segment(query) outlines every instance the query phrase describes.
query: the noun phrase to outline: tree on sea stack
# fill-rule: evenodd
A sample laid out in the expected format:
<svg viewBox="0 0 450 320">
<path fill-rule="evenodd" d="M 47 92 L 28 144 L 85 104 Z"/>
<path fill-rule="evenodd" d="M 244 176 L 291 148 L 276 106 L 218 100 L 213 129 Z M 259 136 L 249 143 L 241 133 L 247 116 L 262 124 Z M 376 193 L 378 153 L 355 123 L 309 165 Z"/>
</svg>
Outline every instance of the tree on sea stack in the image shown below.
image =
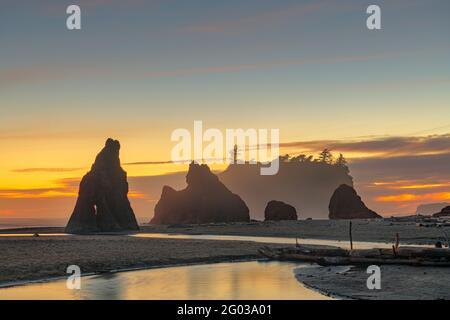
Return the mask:
<svg viewBox="0 0 450 320">
<path fill-rule="evenodd" d="M 345 169 L 348 174 L 350 171 L 348 167 L 348 163 L 346 159 L 343 155 L 342 152 L 336 161 L 335 164 L 337 166 Z"/>
<path fill-rule="evenodd" d="M 325 148 L 319 155 L 318 162 L 329 164 L 331 164 L 333 161 L 333 156 L 329 149 Z"/>
</svg>

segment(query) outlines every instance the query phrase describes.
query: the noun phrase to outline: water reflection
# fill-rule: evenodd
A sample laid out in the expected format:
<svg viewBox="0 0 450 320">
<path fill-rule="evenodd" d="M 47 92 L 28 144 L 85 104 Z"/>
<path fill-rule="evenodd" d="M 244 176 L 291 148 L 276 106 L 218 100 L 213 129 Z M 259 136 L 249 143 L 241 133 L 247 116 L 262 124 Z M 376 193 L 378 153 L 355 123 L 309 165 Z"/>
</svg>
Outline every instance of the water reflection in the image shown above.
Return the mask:
<svg viewBox="0 0 450 320">
<path fill-rule="evenodd" d="M 280 237 L 252 236 L 226 235 L 214 235 L 198 234 L 194 235 L 188 234 L 147 233 L 135 233 L 128 236 L 143 238 L 175 239 L 186 239 L 209 240 L 245 241 L 262 243 L 288 244 L 292 245 L 296 244 L 296 238 Z M 318 239 L 314 239 L 298 238 L 297 240 L 299 244 L 310 245 L 323 245 L 340 247 L 346 249 L 350 249 L 349 241 Z M 355 249 L 387 248 L 391 248 L 393 243 L 357 241 L 353 241 L 353 245 Z M 32 237 L 33 234 L 0 234 L 0 237 Z M 67 236 L 75 236 L 70 234 L 58 233 L 52 234 L 40 234 L 40 237 Z M 433 247 L 432 245 L 402 244 L 402 247 L 407 247 L 411 246 L 416 247 Z"/>
<path fill-rule="evenodd" d="M 152 238 L 177 239 L 186 239 L 209 240 L 218 240 L 241 241 L 248 241 L 260 243 L 266 243 L 285 244 L 296 245 L 296 238 L 280 237 L 268 237 L 250 236 L 228 235 L 204 235 L 174 234 L 152 233 L 138 233 L 131 236 L 135 237 Z M 306 239 L 298 238 L 297 240 L 299 244 L 310 245 L 323 245 L 340 247 L 346 249 L 350 249 L 349 241 L 348 241 L 317 239 Z M 367 242 L 353 241 L 353 247 L 356 249 L 387 248 L 392 248 L 392 243 L 374 242 Z M 402 244 L 403 247 L 407 246 L 422 247 L 432 247 L 429 245 L 414 245 Z"/>
<path fill-rule="evenodd" d="M 67 290 L 64 279 L 46 283 L 39 283 L 0 289 L 0 299 L 93 299 L 97 300 L 110 299 L 137 299 L 142 300 L 165 299 L 185 299 L 189 300 L 202 299 L 225 299 L 229 300 L 248 299 L 288 299 L 292 300 L 315 299 L 330 299 L 305 287 L 295 279 L 293 270 L 301 264 L 281 262 L 243 262 L 239 263 L 226 263 L 165 268 L 135 271 L 83 277 L 81 290 Z"/>
</svg>

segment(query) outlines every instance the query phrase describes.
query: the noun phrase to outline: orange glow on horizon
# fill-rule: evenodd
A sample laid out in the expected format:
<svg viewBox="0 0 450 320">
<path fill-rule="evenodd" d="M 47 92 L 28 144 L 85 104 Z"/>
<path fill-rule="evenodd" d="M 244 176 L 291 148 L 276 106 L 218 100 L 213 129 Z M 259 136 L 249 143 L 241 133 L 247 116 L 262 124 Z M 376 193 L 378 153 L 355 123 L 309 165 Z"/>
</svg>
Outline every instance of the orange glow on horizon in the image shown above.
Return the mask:
<svg viewBox="0 0 450 320">
<path fill-rule="evenodd" d="M 7 209 L 1 209 L 0 211 L 0 215 L 13 215 L 17 212 L 15 210 Z"/>
<path fill-rule="evenodd" d="M 449 187 L 450 186 L 450 182 L 444 182 L 422 183 L 417 183 L 416 181 L 412 181 L 400 180 L 402 181 L 384 182 L 376 182 L 372 183 L 372 186 L 379 187 L 383 187 L 387 189 L 393 189 L 391 190 L 402 189 L 431 189 L 436 188 Z"/>
<path fill-rule="evenodd" d="M 441 192 L 439 193 L 434 193 L 417 195 L 413 194 L 388 195 L 384 196 L 380 196 L 376 198 L 376 201 L 381 202 L 401 202 L 422 201 L 426 200 L 439 201 L 445 201 L 450 200 L 450 192 Z"/>
</svg>

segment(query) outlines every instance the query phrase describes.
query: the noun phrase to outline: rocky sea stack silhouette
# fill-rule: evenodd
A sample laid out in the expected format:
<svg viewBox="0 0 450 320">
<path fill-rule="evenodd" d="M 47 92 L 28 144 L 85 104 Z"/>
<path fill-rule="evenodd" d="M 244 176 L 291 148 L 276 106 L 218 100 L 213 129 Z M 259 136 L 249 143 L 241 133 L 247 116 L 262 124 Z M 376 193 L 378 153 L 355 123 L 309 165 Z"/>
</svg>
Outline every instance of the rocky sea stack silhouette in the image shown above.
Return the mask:
<svg viewBox="0 0 450 320">
<path fill-rule="evenodd" d="M 269 221 L 292 220 L 296 220 L 298 219 L 297 214 L 295 207 L 292 206 L 283 202 L 273 200 L 268 203 L 265 210 L 265 221 Z"/>
<path fill-rule="evenodd" d="M 368 219 L 383 218 L 375 212 L 369 209 L 364 203 L 353 187 L 343 184 L 336 189 L 331 198 L 329 205 L 329 219 Z"/>
<path fill-rule="evenodd" d="M 450 206 L 446 206 L 448 207 L 443 208 L 440 212 L 433 214 L 433 217 L 439 217 L 450 216 Z"/>
<path fill-rule="evenodd" d="M 444 202 L 440 203 L 436 203 L 424 204 L 418 206 L 415 214 L 418 215 L 432 215 L 438 212 L 439 213 L 442 209 L 446 207 L 450 207 L 450 203 Z"/>
<path fill-rule="evenodd" d="M 237 195 L 232 193 L 219 179 L 215 174 L 211 172 L 209 167 L 204 164 L 200 165 L 195 163 L 191 163 L 186 178 L 187 187 L 183 190 L 177 191 L 170 187 L 166 186 L 163 187 L 161 198 L 155 207 L 154 216 L 150 223 L 157 224 L 168 224 L 187 223 L 192 224 L 226 222 L 246 222 L 250 221 L 249 210 L 244 201 Z"/>
<path fill-rule="evenodd" d="M 297 211 L 315 219 L 324 219 L 328 218 L 328 203 L 334 191 L 342 184 L 353 186 L 353 181 L 346 167 L 311 161 L 303 162 L 288 160 L 281 160 L 278 174 L 270 176 L 262 176 L 260 172 L 262 164 L 232 164 L 223 172 L 219 174 L 220 180 L 234 193 L 238 194 L 245 201 L 249 208 L 253 219 L 257 219 L 264 220 L 264 215 L 265 207 L 268 202 L 275 199 L 289 204 L 295 207 Z"/>
<path fill-rule="evenodd" d="M 139 229 L 135 216 L 128 199 L 128 185 L 126 172 L 121 168 L 119 156 L 120 144 L 118 140 L 108 139 L 105 146 L 97 156 L 91 170 L 83 178 L 80 184 L 78 197 L 75 208 L 65 230 L 68 233 L 73 233 L 77 234 L 97 232 L 107 232 L 130 231 Z"/>
</svg>

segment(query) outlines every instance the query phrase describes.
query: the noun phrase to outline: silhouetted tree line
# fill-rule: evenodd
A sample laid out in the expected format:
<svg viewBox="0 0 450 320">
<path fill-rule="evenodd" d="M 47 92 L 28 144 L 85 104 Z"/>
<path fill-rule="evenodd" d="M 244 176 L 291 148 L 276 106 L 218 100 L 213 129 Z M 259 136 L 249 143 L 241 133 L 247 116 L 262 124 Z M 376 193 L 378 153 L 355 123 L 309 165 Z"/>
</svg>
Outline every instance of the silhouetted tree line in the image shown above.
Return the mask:
<svg viewBox="0 0 450 320">
<path fill-rule="evenodd" d="M 297 156 L 292 157 L 288 154 L 280 156 L 280 162 L 309 163 L 318 163 L 340 167 L 344 168 L 349 173 L 348 163 L 346 159 L 342 153 L 339 154 L 339 157 L 335 158 L 329 149 L 325 148 L 324 150 L 319 153 L 317 159 L 312 155 L 301 154 Z"/>
</svg>

